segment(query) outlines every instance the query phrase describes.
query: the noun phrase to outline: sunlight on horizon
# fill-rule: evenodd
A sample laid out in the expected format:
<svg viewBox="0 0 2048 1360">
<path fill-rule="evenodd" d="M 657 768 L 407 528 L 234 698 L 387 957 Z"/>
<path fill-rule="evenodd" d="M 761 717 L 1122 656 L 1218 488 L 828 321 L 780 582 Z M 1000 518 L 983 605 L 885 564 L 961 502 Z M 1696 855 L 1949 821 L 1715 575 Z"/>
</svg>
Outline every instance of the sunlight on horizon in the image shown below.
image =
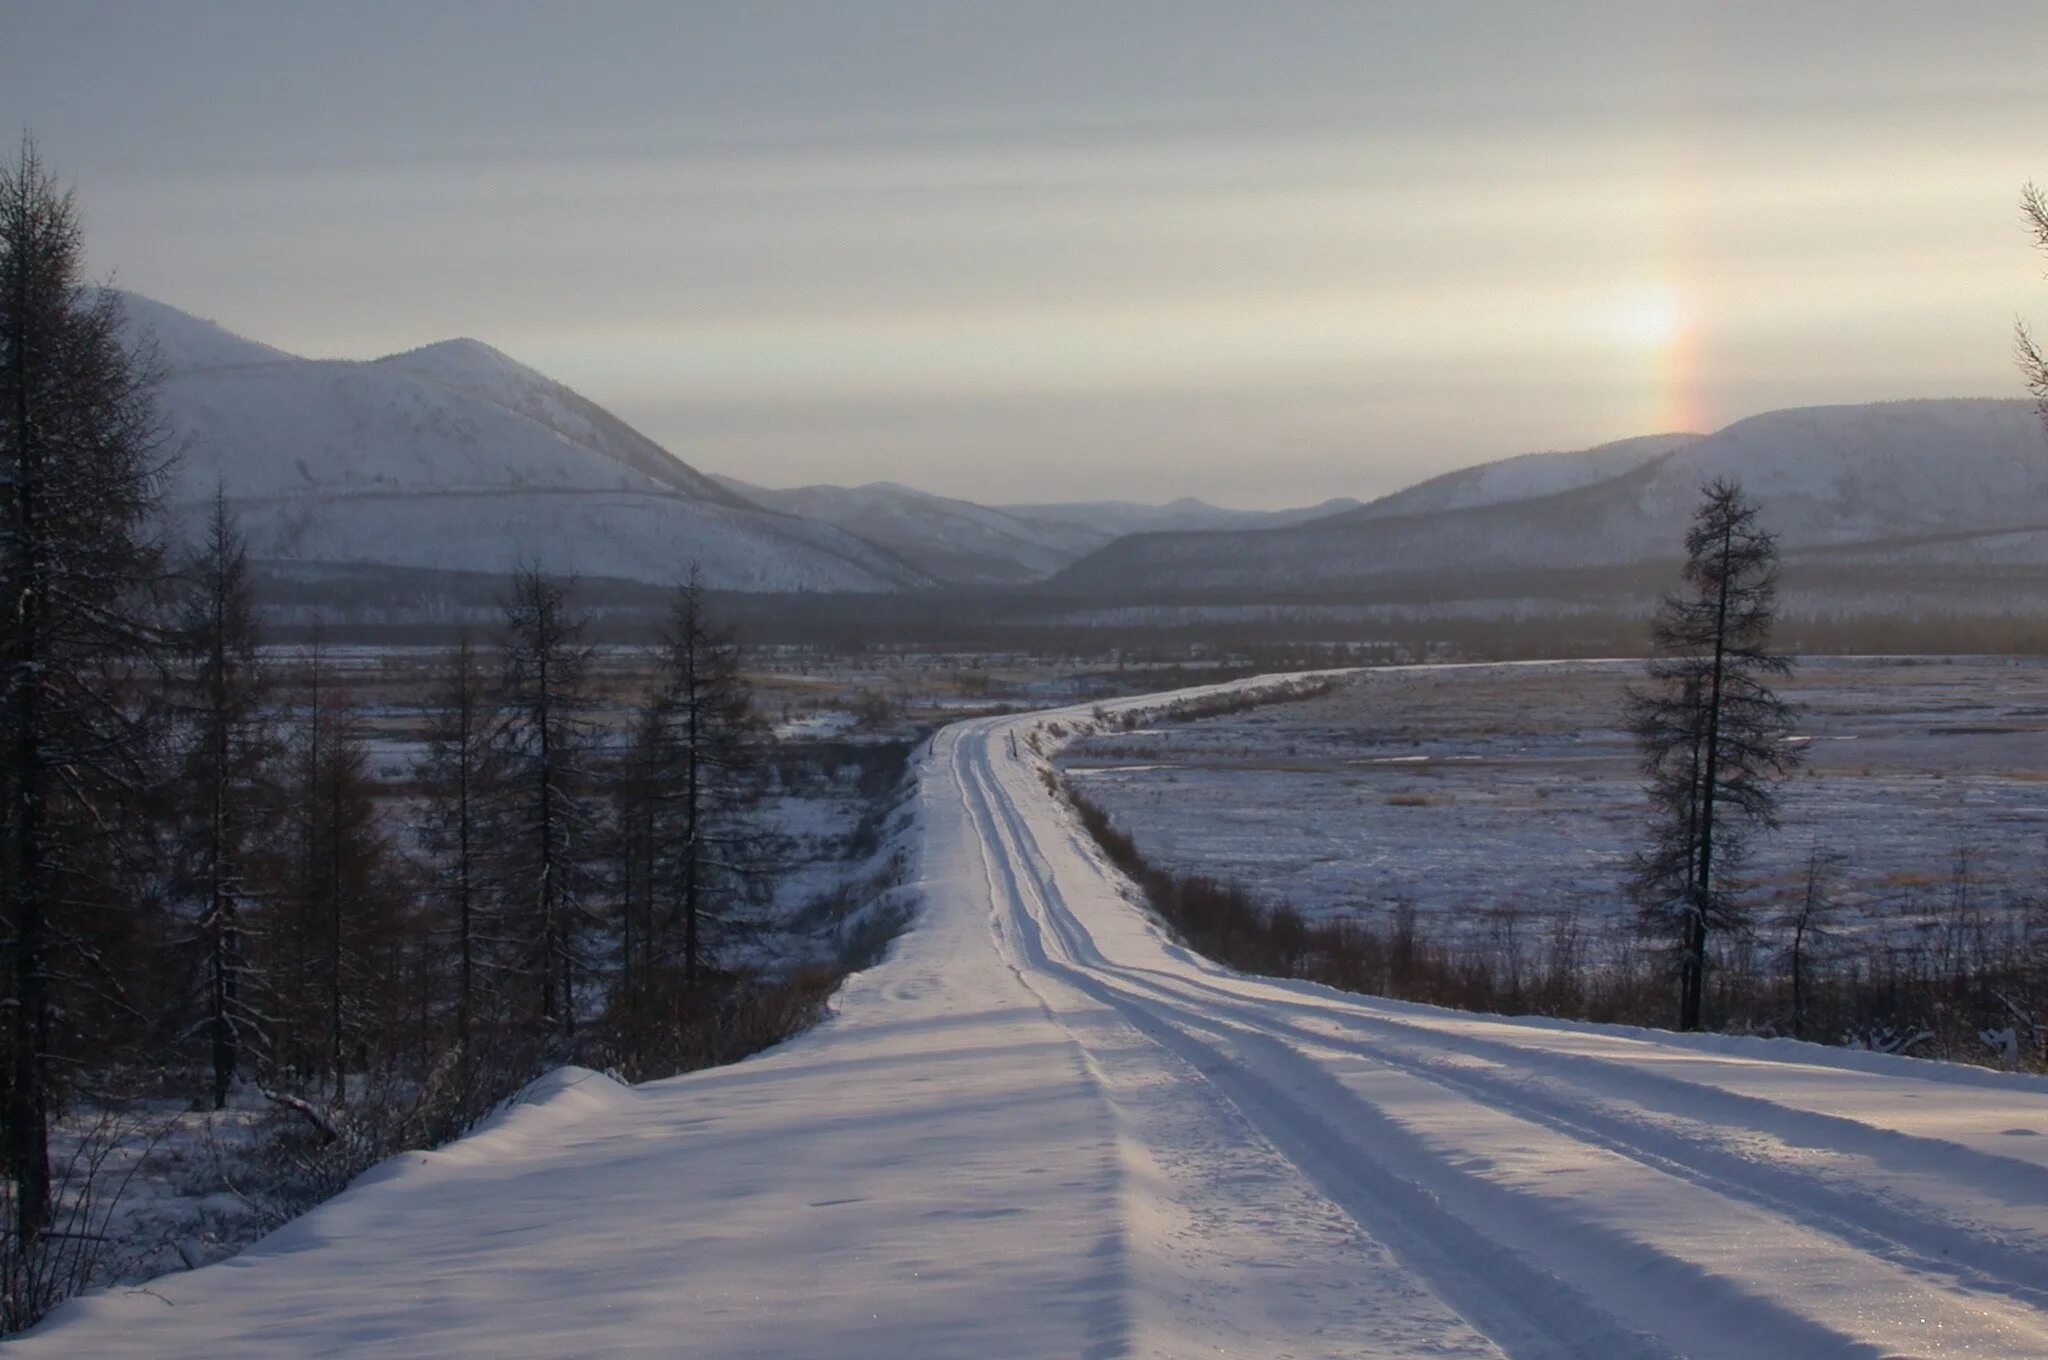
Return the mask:
<svg viewBox="0 0 2048 1360">
<path fill-rule="evenodd" d="M 2006 334 L 2037 273 L 2012 215 L 2017 186 L 2043 167 L 2017 134 L 2038 102 L 2033 68 L 1992 23 L 1964 25 L 1902 9 L 1847 30 L 1824 10 L 1789 6 L 1741 21 L 1705 12 L 1535 16 L 1502 7 L 1481 45 L 1451 11 L 1293 10 L 1044 18 L 1025 8 L 934 27 L 916 7 L 881 6 L 862 63 L 845 62 L 853 21 L 828 8 L 795 25 L 635 15 L 630 42 L 601 42 L 567 17 L 503 32 L 450 4 L 398 49 L 338 15 L 292 15 L 237 27 L 247 51 L 148 9 L 126 16 L 136 52 L 114 100 L 86 105 L 57 74 L 95 31 L 65 6 L 24 14 L 22 50 L 48 54 L 33 66 L 0 57 L 0 124 L 34 127 L 90 205 L 90 258 L 127 287 L 294 352 L 363 358 L 471 334 L 577 388 L 693 463 L 771 483 L 902 481 L 969 497 L 1190 494 L 1271 505 L 1369 494 L 1491 457 L 1727 423 L 1782 406 L 1949 395 L 2016 397 Z M 284 88 L 258 76 L 266 43 L 347 54 Z M 348 69 L 412 94 L 366 108 Z M 512 92 L 544 78 L 584 96 L 538 104 Z"/>
</svg>

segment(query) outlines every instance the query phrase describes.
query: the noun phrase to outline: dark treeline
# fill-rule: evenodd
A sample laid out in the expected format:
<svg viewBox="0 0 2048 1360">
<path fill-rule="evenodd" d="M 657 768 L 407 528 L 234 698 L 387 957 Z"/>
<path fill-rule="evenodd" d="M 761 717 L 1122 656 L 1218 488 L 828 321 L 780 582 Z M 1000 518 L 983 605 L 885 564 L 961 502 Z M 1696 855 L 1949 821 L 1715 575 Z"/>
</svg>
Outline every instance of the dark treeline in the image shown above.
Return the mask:
<svg viewBox="0 0 2048 1360">
<path fill-rule="evenodd" d="M 1408 588 L 1140 601 L 1061 593 L 1056 582 L 1006 589 L 954 588 L 892 594 L 714 592 L 711 602 L 753 645 L 809 648 L 838 657 L 889 652 L 1016 652 L 1099 661 L 1129 655 L 1184 659 L 1254 650 L 1363 649 L 1382 660 L 1515 660 L 1636 654 L 1674 560 L 1612 568 L 1556 569 L 1470 582 L 1436 577 Z M 1780 636 L 1789 650 L 1810 654 L 1951 653 L 2039 654 L 2048 651 L 2048 619 L 2036 605 L 2048 580 L 2039 569 L 1829 562 L 1824 552 L 1788 556 Z M 379 567 L 348 568 L 340 579 L 290 563 L 264 563 L 258 569 L 258 596 L 280 640 L 299 641 L 317 624 L 332 638 L 360 642 L 440 642 L 456 622 L 486 623 L 495 609 L 496 581 L 487 575 Z M 582 584 L 597 641 L 633 643 L 649 639 L 665 608 L 661 586 L 607 578 Z"/>
<path fill-rule="evenodd" d="M 1654 572 L 1644 571 L 1644 585 L 1624 599 L 1609 593 L 1551 598 L 1542 613 L 1490 615 L 1476 596 L 1466 618 L 1441 607 L 1448 596 L 1406 601 L 1397 612 L 1368 597 L 1129 605 L 1026 591 L 951 591 L 846 595 L 709 592 L 706 599 L 754 646 L 801 648 L 836 657 L 896 653 L 1031 653 L 1094 663 L 1125 658 L 1170 661 L 1237 655 L 1288 658 L 1346 653 L 1375 662 L 1589 658 L 1639 654 L 1655 603 Z M 303 567 L 265 562 L 257 568 L 258 599 L 278 641 L 303 642 L 316 630 L 340 643 L 442 643 L 460 621 L 481 627 L 494 616 L 496 580 L 480 574 L 363 567 L 338 581 L 308 577 Z M 1816 607 L 1791 588 L 1779 628 L 1786 649 L 1807 654 L 2048 654 L 2048 618 L 2034 608 L 1945 610 L 1928 604 L 1864 608 Z M 591 579 L 581 585 L 596 642 L 631 644 L 650 640 L 665 609 L 663 588 L 639 582 Z M 2004 599 L 2039 599 L 2043 581 L 2023 575 L 2003 584 Z M 1926 573 L 1891 590 L 1901 600 L 1921 599 L 1929 580 Z M 1886 594 L 1859 571 L 1841 584 L 1875 596 Z M 1512 598 L 1527 598 L 1531 587 L 1518 581 Z"/>
</svg>

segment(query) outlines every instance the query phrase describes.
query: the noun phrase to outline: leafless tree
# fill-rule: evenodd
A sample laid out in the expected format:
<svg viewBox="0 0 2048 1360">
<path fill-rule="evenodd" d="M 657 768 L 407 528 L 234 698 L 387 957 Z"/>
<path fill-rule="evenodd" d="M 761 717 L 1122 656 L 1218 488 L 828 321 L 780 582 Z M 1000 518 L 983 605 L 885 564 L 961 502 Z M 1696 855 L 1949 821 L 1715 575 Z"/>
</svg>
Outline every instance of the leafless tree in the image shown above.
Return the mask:
<svg viewBox="0 0 2048 1360">
<path fill-rule="evenodd" d="M 58 1071 L 53 1022 L 69 970 L 90 967 L 87 915 L 105 909 L 106 844 L 123 804 L 149 783 L 133 673 L 155 646 L 145 595 L 158 578 L 161 554 L 148 533 L 166 461 L 153 407 L 154 364 L 123 347 L 119 298 L 81 281 L 81 228 L 71 195 L 59 189 L 26 140 L 14 165 L 0 170 L 0 800 L 5 828 L 0 855 L 0 1163 L 11 1185 L 17 1242 L 31 1249 L 49 1222 L 48 1128 Z"/>
<path fill-rule="evenodd" d="M 566 1037 L 575 1032 L 575 984 L 598 846 L 588 798 L 590 783 L 587 677 L 593 650 L 585 638 L 585 622 L 571 605 L 570 586 L 529 568 L 517 571 L 505 610 L 501 647 L 503 720 L 497 726 L 496 758 L 502 762 L 507 798 L 501 825 L 506 927 L 515 936 L 513 965 L 534 985 L 537 1019 Z"/>
<path fill-rule="evenodd" d="M 441 683 L 430 699 L 424 753 L 415 770 L 422 789 L 420 837 L 445 915 L 444 933 L 453 940 L 456 968 L 454 999 L 456 1044 L 465 1049 L 471 1047 L 480 991 L 484 987 L 486 921 L 495 880 L 487 832 L 497 782 L 493 746 L 495 706 L 480 657 L 466 628 L 459 632 L 445 662 Z"/>
<path fill-rule="evenodd" d="M 185 736 L 173 803 L 180 822 L 174 854 L 182 865 L 176 895 L 193 903 L 201 966 L 201 1027 L 210 1054 L 212 1108 L 224 1108 L 252 1037 L 262 1027 L 262 1015 L 249 985 L 249 905 L 255 896 L 253 840 L 263 817 L 271 747 L 265 704 L 268 685 L 260 660 L 246 545 L 223 496 L 217 492 L 203 543 L 187 571 L 187 590 L 176 632 L 188 696 L 177 707 Z"/>
<path fill-rule="evenodd" d="M 1787 744 L 1794 716 L 1769 683 L 1791 671 L 1789 659 L 1768 649 L 1776 607 L 1777 553 L 1775 540 L 1757 524 L 1757 507 L 1728 479 L 1709 483 L 1686 536 L 1682 588 L 1666 598 L 1655 621 L 1647 684 L 1628 691 L 1627 720 L 1639 747 L 1654 814 L 1636 864 L 1634 888 L 1648 922 L 1675 928 L 1680 985 L 1678 1028 L 1692 1030 L 1700 1025 L 1708 935 L 1737 924 L 1742 911 L 1728 884 L 1743 857 L 1746 832 L 1775 825 L 1776 781 L 1798 763 L 1798 749 Z"/>
<path fill-rule="evenodd" d="M 1816 843 L 1809 851 L 1800 893 L 1779 923 L 1790 936 L 1785 954 L 1791 987 L 1791 1025 L 1794 1038 L 1808 1038 L 1811 981 L 1814 956 L 1828 946 L 1834 930 L 1836 913 L 1834 897 L 1835 880 L 1845 862 L 1843 856 Z"/>
<path fill-rule="evenodd" d="M 2036 401 L 2044 423 L 2048 423 L 2048 359 L 2023 321 L 2015 324 L 2015 354 Z M 2039 249 L 2048 254 L 2048 196 L 2037 184 L 2029 183 L 2022 189 L 2022 215 L 2028 231 Z"/>
<path fill-rule="evenodd" d="M 732 636 L 713 619 L 695 571 L 677 590 L 661 640 L 656 684 L 636 728 L 635 752 L 651 826 L 649 875 L 653 894 L 665 908 L 654 929 L 679 926 L 683 987 L 695 988 L 704 960 L 707 924 L 729 917 L 731 908 L 745 899 L 757 877 L 765 840 L 751 813 L 759 799 L 761 771 L 750 692 L 740 672 L 740 651 Z"/>
</svg>

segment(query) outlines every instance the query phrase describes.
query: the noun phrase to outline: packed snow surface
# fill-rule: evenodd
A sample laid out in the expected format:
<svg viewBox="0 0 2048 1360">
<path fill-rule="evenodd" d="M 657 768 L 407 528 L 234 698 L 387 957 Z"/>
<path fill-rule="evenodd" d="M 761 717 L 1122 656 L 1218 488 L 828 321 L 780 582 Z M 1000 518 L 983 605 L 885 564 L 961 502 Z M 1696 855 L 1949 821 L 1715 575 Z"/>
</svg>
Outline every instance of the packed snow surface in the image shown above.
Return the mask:
<svg viewBox="0 0 2048 1360">
<path fill-rule="evenodd" d="M 1173 1357 L 1198 1355 L 1586 1357 L 2043 1356 L 2048 1345 L 2048 1081 L 1775 1041 L 1697 1037 L 1462 1014 L 1236 975 L 1182 950 L 1139 908 L 1040 780 L 1044 756 L 1087 711 L 961 722 L 938 737 L 921 773 L 921 919 L 884 964 L 848 982 L 833 1020 L 751 1062 L 631 1089 L 584 1071 L 561 1071 L 489 1128 L 442 1151 L 403 1156 L 231 1262 L 72 1302 L 14 1348 L 23 1357 L 495 1356 Z"/>
</svg>

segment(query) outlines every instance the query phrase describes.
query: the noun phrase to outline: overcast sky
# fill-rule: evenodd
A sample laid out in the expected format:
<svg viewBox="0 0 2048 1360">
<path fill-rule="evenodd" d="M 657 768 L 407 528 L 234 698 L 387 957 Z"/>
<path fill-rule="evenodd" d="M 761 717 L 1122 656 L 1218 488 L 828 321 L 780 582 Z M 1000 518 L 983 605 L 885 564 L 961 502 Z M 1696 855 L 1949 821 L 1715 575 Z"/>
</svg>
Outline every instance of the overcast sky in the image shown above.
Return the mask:
<svg viewBox="0 0 2048 1360">
<path fill-rule="evenodd" d="M 330 4 L 0 3 L 0 131 L 27 130 L 81 199 L 93 269 L 128 287 L 304 355 L 368 357 L 459 334 L 483 339 L 612 407 L 696 466 L 772 484 L 891 479 L 986 500 L 1199 496 L 1253 506 L 1368 495 L 1480 459 L 1674 428 L 1710 428 L 1781 405 L 1936 395 L 2019 396 L 2008 345 L 2016 312 L 2048 320 L 2048 290 L 2017 219 L 2020 184 L 2048 176 L 2048 27 L 2037 4 L 1638 4 L 1072 3 Z"/>
</svg>

